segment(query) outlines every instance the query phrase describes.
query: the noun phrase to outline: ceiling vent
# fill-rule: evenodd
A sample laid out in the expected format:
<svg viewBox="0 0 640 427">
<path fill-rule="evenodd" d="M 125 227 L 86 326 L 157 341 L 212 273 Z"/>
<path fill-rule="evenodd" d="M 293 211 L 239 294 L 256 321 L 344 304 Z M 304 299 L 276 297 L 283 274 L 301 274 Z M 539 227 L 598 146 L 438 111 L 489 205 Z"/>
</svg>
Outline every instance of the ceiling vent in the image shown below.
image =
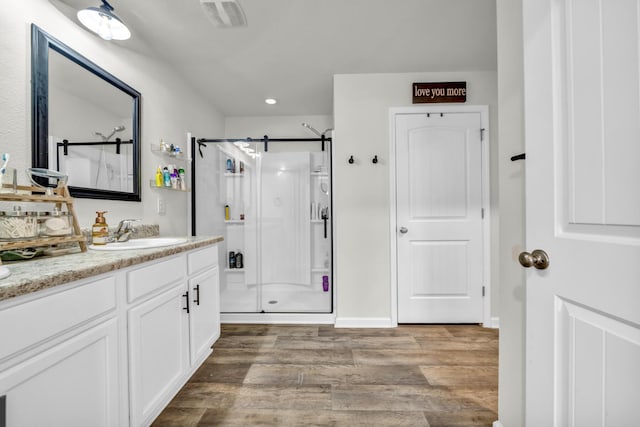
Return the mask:
<svg viewBox="0 0 640 427">
<path fill-rule="evenodd" d="M 239 3 L 235 0 L 200 0 L 200 4 L 207 17 L 217 26 L 223 28 L 241 27 L 247 25 L 244 13 Z"/>
</svg>

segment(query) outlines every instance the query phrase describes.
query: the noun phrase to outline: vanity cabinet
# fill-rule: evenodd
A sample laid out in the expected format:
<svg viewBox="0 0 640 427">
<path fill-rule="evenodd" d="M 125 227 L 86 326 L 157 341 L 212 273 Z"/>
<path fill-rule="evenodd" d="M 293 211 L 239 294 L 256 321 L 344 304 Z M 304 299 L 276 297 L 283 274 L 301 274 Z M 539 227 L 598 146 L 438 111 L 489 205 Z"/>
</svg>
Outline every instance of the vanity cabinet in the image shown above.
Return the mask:
<svg viewBox="0 0 640 427">
<path fill-rule="evenodd" d="M 209 354 L 213 343 L 220 336 L 219 309 L 219 288 L 217 246 L 198 250 L 149 264 L 128 273 L 128 298 L 132 303 L 127 311 L 128 321 L 130 381 L 130 403 L 131 425 L 136 426 L 150 424 Z"/>
<path fill-rule="evenodd" d="M 121 394 L 126 392 L 126 384 L 120 350 L 116 307 L 117 275 L 108 275 L 95 280 L 85 280 L 57 288 L 53 291 L 36 293 L 20 302 L 0 309 L 0 370 L 0 396 L 4 396 L 5 414 L 6 420 L 0 420 L 0 426 L 72 426 L 76 425 L 117 426 L 128 420 L 126 409 L 122 404 Z"/>
<path fill-rule="evenodd" d="M 0 413 L 1 426 L 136 426 L 149 425 L 212 351 L 211 346 L 220 335 L 218 259 L 217 246 L 207 246 L 121 269 L 116 271 L 0 302 Z"/>
</svg>

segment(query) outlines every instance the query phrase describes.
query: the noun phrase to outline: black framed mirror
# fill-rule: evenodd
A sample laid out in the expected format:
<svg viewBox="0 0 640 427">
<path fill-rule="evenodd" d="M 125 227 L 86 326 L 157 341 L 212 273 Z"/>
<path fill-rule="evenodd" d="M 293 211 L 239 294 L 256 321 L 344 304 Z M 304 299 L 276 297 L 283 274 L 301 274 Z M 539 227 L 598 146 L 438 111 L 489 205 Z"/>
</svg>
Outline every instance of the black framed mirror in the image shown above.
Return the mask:
<svg viewBox="0 0 640 427">
<path fill-rule="evenodd" d="M 141 201 L 140 146 L 140 93 L 116 77 L 45 32 L 33 23 L 31 27 L 32 69 L 32 166 L 57 170 L 68 175 L 69 190 L 73 197 L 135 201 Z"/>
</svg>

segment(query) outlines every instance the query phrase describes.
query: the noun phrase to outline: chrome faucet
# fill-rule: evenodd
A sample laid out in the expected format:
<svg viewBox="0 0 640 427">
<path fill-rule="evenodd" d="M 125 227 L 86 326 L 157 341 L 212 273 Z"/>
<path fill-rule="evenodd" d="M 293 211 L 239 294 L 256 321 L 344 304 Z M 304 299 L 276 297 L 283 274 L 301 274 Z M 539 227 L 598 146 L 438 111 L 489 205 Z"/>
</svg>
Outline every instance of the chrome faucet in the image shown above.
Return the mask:
<svg viewBox="0 0 640 427">
<path fill-rule="evenodd" d="M 133 225 L 139 219 L 125 219 L 120 221 L 114 235 L 115 242 L 123 242 L 128 241 L 131 237 L 136 231 Z"/>
</svg>

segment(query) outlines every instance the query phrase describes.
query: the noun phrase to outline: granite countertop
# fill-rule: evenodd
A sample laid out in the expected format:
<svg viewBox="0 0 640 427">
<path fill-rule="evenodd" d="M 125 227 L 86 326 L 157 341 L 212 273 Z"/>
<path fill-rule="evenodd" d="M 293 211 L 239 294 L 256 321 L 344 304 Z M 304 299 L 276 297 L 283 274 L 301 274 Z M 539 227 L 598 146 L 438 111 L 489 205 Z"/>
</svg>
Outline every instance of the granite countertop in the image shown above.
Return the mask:
<svg viewBox="0 0 640 427">
<path fill-rule="evenodd" d="M 186 242 L 175 246 L 117 251 L 95 251 L 90 249 L 86 252 L 50 257 L 36 258 L 32 260 L 7 263 L 3 265 L 11 271 L 11 275 L 0 280 L 0 301 L 8 299 L 64 284 L 73 281 L 86 278 L 179 253 L 221 242 L 224 239 L 220 236 L 200 236 L 198 237 L 188 237 Z"/>
</svg>

